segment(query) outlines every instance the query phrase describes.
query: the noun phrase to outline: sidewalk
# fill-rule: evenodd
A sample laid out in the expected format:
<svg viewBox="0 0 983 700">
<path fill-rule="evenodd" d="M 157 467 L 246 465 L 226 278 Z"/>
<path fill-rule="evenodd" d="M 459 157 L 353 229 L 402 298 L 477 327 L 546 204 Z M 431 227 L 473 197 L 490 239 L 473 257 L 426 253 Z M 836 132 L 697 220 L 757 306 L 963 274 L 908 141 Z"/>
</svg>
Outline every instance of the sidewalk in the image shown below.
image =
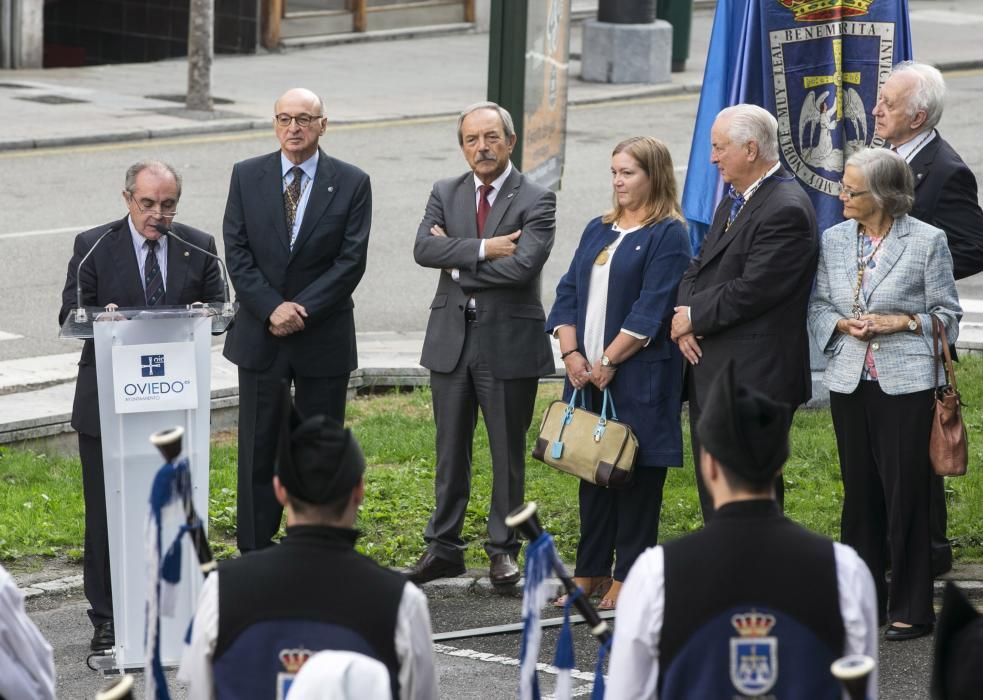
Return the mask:
<svg viewBox="0 0 983 700">
<path fill-rule="evenodd" d="M 371 42 L 248 56 L 216 56 L 212 75 L 213 95 L 221 100 L 213 114 L 190 113 L 182 108 L 188 70 L 185 59 L 158 62 L 39 70 L 0 70 L 0 113 L 7 115 L 0 141 L 0 150 L 21 149 L 179 136 L 270 127 L 273 98 L 292 86 L 308 86 L 326 97 L 329 124 L 394 120 L 456 114 L 462 106 L 486 98 L 488 34 L 467 33 L 455 35 Z M 983 67 L 978 35 L 983 29 L 983 4 L 972 0 L 910 0 L 909 7 L 916 58 L 950 70 Z M 685 72 L 673 74 L 671 82 L 663 85 L 610 85 L 580 81 L 581 24 L 575 24 L 571 33 L 570 104 L 580 104 L 649 95 L 697 92 L 700 88 L 714 11 L 698 8 L 693 15 L 690 55 Z"/>
</svg>

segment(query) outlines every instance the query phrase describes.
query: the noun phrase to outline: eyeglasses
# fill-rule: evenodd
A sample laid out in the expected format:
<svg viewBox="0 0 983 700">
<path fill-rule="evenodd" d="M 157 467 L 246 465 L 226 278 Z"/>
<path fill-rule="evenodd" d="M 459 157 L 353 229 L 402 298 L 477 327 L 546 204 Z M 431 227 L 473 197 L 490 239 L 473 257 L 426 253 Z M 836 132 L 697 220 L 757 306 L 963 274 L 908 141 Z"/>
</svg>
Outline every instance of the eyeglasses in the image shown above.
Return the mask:
<svg viewBox="0 0 983 700">
<path fill-rule="evenodd" d="M 160 217 L 171 218 L 177 215 L 176 203 L 164 202 L 155 207 L 158 203 L 148 200 L 138 200 L 130 193 L 128 193 L 129 200 L 136 205 L 139 211 L 143 214 L 152 214 Z"/>
<path fill-rule="evenodd" d="M 296 121 L 297 125 L 303 128 L 309 127 L 314 121 L 322 119 L 324 115 L 316 115 L 302 114 L 294 116 L 285 113 L 281 113 L 274 116 L 274 120 L 276 124 L 282 127 L 289 127 L 292 121 Z"/>
<path fill-rule="evenodd" d="M 862 195 L 869 194 L 870 190 L 858 191 L 851 190 L 845 186 L 843 182 L 839 182 L 839 195 L 844 196 L 851 200 L 857 197 Z"/>
</svg>

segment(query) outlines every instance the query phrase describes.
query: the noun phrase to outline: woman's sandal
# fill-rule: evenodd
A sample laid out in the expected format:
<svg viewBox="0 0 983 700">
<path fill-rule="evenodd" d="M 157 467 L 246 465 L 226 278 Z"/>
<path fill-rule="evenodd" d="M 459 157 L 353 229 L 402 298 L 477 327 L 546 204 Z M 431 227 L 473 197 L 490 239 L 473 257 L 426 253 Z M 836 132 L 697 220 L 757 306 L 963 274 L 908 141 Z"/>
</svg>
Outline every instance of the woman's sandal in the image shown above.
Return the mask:
<svg viewBox="0 0 983 700">
<path fill-rule="evenodd" d="M 600 576 L 596 577 L 574 577 L 574 581 L 581 589 L 588 598 L 594 595 L 604 595 L 612 581 L 611 577 L 607 576 Z M 564 594 L 556 598 L 552 603 L 553 607 L 563 608 L 567 605 L 568 595 Z"/>
<path fill-rule="evenodd" d="M 598 605 L 598 610 L 603 611 L 608 611 L 615 610 L 622 585 L 622 581 L 613 580 L 612 584 Z"/>
</svg>

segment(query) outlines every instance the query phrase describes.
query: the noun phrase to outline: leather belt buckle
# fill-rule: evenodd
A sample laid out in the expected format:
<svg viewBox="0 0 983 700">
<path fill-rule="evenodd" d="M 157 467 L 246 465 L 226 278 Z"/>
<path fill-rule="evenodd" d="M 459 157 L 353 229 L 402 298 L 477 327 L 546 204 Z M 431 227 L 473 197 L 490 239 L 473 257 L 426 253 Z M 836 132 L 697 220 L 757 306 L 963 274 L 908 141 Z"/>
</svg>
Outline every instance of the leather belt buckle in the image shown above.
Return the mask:
<svg viewBox="0 0 983 700">
<path fill-rule="evenodd" d="M 476 308 L 465 307 L 465 318 L 467 322 L 478 322 L 477 312 Z"/>
</svg>

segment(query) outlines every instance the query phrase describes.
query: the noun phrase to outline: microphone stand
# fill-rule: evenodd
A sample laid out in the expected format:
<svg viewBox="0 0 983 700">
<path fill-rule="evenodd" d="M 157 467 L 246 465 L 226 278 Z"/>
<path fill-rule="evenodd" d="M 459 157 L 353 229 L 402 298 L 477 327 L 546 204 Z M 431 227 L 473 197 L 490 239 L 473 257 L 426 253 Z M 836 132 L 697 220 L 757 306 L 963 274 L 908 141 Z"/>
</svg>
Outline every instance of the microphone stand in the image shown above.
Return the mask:
<svg viewBox="0 0 983 700">
<path fill-rule="evenodd" d="M 223 273 L 223 304 L 222 317 L 232 317 L 234 314 L 234 309 L 230 299 L 230 288 L 228 271 L 225 263 L 221 257 L 184 239 L 175 232 L 169 229 L 162 224 L 156 224 L 155 228 L 161 235 L 173 240 L 177 240 L 183 245 L 198 251 L 211 258 L 217 260 Z"/>
<path fill-rule="evenodd" d="M 81 324 L 88 322 L 88 317 L 82 302 L 82 284 L 80 275 L 83 264 L 92 254 L 105 237 L 116 230 L 115 224 L 103 232 L 82 258 L 77 266 L 76 271 L 77 283 L 76 287 L 77 301 L 77 307 L 74 313 L 75 317 L 75 322 Z"/>
<path fill-rule="evenodd" d="M 508 527 L 516 528 L 531 542 L 539 538 L 545 532 L 537 516 L 537 506 L 535 502 L 528 502 L 508 515 L 505 522 Z M 591 634 L 603 644 L 610 641 L 612 635 L 608 622 L 602 620 L 581 589 L 580 594 L 573 599 L 573 603 L 589 626 Z M 568 594 L 573 596 L 579 587 L 568 574 L 562 562 L 554 554 L 553 561 L 553 568 Z"/>
</svg>

